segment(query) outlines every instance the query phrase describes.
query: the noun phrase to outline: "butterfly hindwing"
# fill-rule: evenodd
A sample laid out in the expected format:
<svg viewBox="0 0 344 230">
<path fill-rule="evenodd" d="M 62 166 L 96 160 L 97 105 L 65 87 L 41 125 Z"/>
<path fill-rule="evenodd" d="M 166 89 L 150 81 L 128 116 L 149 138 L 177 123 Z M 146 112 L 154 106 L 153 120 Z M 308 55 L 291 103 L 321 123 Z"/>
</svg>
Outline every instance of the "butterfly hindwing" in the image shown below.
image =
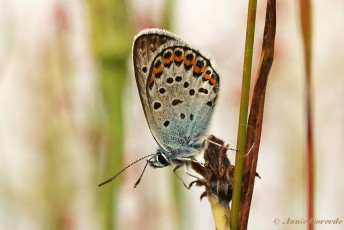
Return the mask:
<svg viewBox="0 0 344 230">
<path fill-rule="evenodd" d="M 156 57 L 151 66 L 150 73 L 146 87 L 148 101 L 151 106 L 154 119 L 150 122 L 154 122 L 157 128 L 157 134 L 158 138 L 163 140 L 164 144 L 171 150 L 176 149 L 181 149 L 184 147 L 196 147 L 199 145 L 200 137 L 204 132 L 209 122 L 217 96 L 219 81 L 213 77 L 218 75 L 213 69 L 208 59 L 204 58 L 201 54 L 187 46 L 171 46 L 162 50 Z M 180 54 L 180 52 L 184 58 L 179 66 Z M 186 56 L 191 59 L 187 61 Z"/>
<path fill-rule="evenodd" d="M 172 34 L 165 31 L 157 30 L 159 31 L 149 31 L 138 36 L 134 43 L 134 66 L 136 79 L 146 118 L 152 133 L 159 145 L 168 152 L 175 153 L 179 153 L 178 157 L 188 157 L 189 152 L 188 149 L 196 149 L 200 146 L 201 138 L 207 127 L 216 101 L 219 84 L 219 79 L 218 75 L 213 68 L 209 60 L 200 53 Z M 170 158 L 177 157 L 177 156 L 171 154 Z"/>
</svg>

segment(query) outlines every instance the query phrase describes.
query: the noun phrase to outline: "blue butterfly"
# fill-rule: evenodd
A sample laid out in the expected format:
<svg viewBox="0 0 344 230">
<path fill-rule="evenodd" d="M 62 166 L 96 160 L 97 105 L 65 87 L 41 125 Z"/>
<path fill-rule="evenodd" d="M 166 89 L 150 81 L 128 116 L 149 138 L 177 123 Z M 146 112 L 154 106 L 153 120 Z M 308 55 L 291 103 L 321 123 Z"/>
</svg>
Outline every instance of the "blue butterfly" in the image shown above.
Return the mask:
<svg viewBox="0 0 344 230">
<path fill-rule="evenodd" d="M 213 68 L 210 60 L 205 57 L 197 50 L 191 47 L 177 36 L 167 31 L 159 29 L 145 29 L 136 35 L 133 46 L 133 62 L 136 81 L 142 105 L 149 128 L 159 147 L 156 153 L 149 155 L 138 160 L 150 157 L 147 163 L 154 168 L 160 168 L 168 166 L 172 164 L 176 165 L 173 171 L 174 172 L 180 167 L 194 160 L 195 156 L 200 153 L 203 147 L 205 133 L 215 105 L 219 88 L 219 76 Z M 129 165 L 118 174 L 130 167 Z"/>
</svg>

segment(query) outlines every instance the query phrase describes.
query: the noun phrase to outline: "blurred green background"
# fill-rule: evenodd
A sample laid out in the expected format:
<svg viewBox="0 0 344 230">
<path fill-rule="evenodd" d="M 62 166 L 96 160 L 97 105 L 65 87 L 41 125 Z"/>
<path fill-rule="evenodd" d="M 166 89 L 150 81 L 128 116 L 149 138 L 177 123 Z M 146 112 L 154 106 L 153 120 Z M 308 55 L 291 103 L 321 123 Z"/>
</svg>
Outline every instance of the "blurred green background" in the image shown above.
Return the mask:
<svg viewBox="0 0 344 230">
<path fill-rule="evenodd" d="M 111 183 L 98 189 L 98 184 L 112 176 L 126 165 L 145 155 L 156 152 L 156 144 L 147 126 L 134 79 L 131 57 L 131 49 L 134 36 L 142 29 L 152 27 L 167 28 L 214 59 L 221 78 L 221 91 L 209 132 L 232 144 L 236 142 L 237 125 L 244 49 L 247 1 L 149 0 L 91 0 L 85 1 L 39 0 L 34 1 L 0 0 L 0 229 L 30 230 L 45 229 L 134 229 L 192 229 L 205 230 L 214 228 L 210 207 L 206 200 L 198 201 L 203 188 L 186 189 L 174 178 L 171 168 L 147 170 L 140 185 L 135 189 L 133 187 L 145 163 L 137 163 Z M 305 199 L 304 158 L 305 143 L 304 72 L 298 5 L 295 1 L 279 0 L 277 4 L 277 27 L 275 57 L 268 85 L 260 155 L 257 170 L 263 179 L 256 181 L 248 229 L 306 229 L 303 225 L 275 225 L 273 219 L 305 218 Z M 313 4 L 314 50 L 313 54 L 316 169 L 316 193 L 315 214 L 318 219 L 344 219 L 344 169 L 342 165 L 344 161 L 344 112 L 341 100 L 344 96 L 344 2 L 340 0 L 328 1 L 314 0 Z M 266 1 L 258 2 L 254 64 L 252 73 L 255 74 L 260 54 Z M 315 229 L 344 229 L 342 225 L 317 225 Z M 233 152 L 228 154 L 233 163 Z"/>
</svg>

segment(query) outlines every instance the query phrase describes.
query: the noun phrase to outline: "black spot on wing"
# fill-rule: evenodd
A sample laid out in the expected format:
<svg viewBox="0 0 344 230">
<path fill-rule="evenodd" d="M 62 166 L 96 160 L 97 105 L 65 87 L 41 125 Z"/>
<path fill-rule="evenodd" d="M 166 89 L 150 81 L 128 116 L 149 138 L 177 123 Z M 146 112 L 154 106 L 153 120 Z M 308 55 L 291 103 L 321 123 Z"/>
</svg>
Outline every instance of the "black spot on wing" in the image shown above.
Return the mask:
<svg viewBox="0 0 344 230">
<path fill-rule="evenodd" d="M 166 89 L 164 88 L 160 88 L 159 91 L 160 94 L 164 94 L 166 91 Z"/>
<path fill-rule="evenodd" d="M 176 106 L 184 101 L 181 100 L 179 99 L 174 99 L 172 102 L 172 106 Z"/>
<path fill-rule="evenodd" d="M 161 107 L 161 103 L 159 102 L 154 102 L 153 107 L 156 111 L 158 109 Z"/>
<path fill-rule="evenodd" d="M 154 65 L 155 68 L 157 68 L 162 64 L 160 60 L 157 60 L 155 64 Z"/>
<path fill-rule="evenodd" d="M 199 90 L 199 94 L 200 93 L 208 94 L 208 90 L 204 88 L 200 88 Z"/>
<path fill-rule="evenodd" d="M 167 52 L 163 55 L 164 59 L 168 59 L 172 56 L 172 52 L 170 51 Z"/>
<path fill-rule="evenodd" d="M 189 95 L 192 96 L 195 94 L 195 90 L 193 89 L 192 88 L 189 92 Z"/>
<path fill-rule="evenodd" d="M 160 72 L 156 74 L 155 73 L 155 78 L 160 79 L 162 75 L 163 72 L 162 71 Z"/>
<path fill-rule="evenodd" d="M 175 80 L 177 81 L 175 82 L 178 82 L 182 81 L 182 76 L 176 76 Z"/>
<path fill-rule="evenodd" d="M 204 66 L 204 62 L 200 60 L 197 60 L 196 65 L 196 66 L 200 67 L 200 68 Z"/>
<path fill-rule="evenodd" d="M 181 50 L 176 49 L 174 53 L 175 56 L 180 57 L 182 54 Z"/>
<path fill-rule="evenodd" d="M 191 61 L 194 57 L 195 56 L 191 53 L 190 53 L 186 55 L 186 59 L 189 61 Z"/>
<path fill-rule="evenodd" d="M 174 61 L 175 65 L 180 66 L 182 64 L 183 60 L 179 61 Z"/>
<path fill-rule="evenodd" d="M 166 127 L 168 127 L 170 123 L 170 121 L 166 120 L 163 125 Z"/>
<path fill-rule="evenodd" d="M 174 78 L 170 77 L 166 79 L 166 81 L 168 84 L 172 84 L 173 83 L 173 79 Z"/>
</svg>

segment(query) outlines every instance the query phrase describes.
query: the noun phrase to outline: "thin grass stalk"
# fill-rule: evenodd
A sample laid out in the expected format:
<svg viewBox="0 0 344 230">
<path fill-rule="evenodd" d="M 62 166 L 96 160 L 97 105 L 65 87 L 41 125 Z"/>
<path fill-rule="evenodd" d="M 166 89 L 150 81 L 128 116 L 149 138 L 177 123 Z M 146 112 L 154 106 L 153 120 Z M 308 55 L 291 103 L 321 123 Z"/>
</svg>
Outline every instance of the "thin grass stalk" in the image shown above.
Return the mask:
<svg viewBox="0 0 344 230">
<path fill-rule="evenodd" d="M 239 151 L 237 153 L 235 163 L 234 179 L 233 190 L 231 218 L 230 227 L 231 225 L 231 230 L 237 230 L 238 226 L 239 208 L 242 178 L 242 174 L 244 161 L 246 137 L 246 132 L 248 112 L 249 97 L 251 76 L 252 62 L 253 49 L 254 39 L 255 26 L 256 14 L 257 0 L 249 0 L 246 33 L 245 51 L 244 58 L 243 75 L 241 97 L 240 109 L 238 129 L 238 133 L 237 146 Z"/>
<path fill-rule="evenodd" d="M 304 53 L 305 67 L 305 92 L 306 96 L 305 100 L 306 112 L 306 165 L 307 207 L 307 218 L 309 220 L 314 217 L 314 165 L 313 130 L 312 99 L 312 74 L 311 70 L 312 66 L 312 13 L 310 0 L 299 0 L 300 10 L 300 15 L 302 36 Z M 309 230 L 313 230 L 313 225 L 308 221 L 307 228 Z"/>
</svg>

